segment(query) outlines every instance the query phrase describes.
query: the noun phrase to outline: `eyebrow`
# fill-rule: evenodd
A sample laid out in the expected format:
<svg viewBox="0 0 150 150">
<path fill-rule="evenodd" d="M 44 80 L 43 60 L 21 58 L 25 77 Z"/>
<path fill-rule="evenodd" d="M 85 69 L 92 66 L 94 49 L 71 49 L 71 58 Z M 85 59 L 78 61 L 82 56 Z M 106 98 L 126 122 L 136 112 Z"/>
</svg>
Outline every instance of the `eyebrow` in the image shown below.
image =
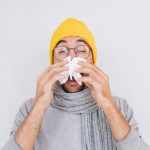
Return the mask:
<svg viewBox="0 0 150 150">
<path fill-rule="evenodd" d="M 90 45 L 84 40 L 82 39 L 78 39 L 77 42 L 82 42 L 87 45 L 89 45 L 87 46 L 91 49 Z"/>
<path fill-rule="evenodd" d="M 79 39 L 75 42 L 84 42 L 86 45 L 87 43 L 85 40 Z M 64 42 L 67 43 L 67 41 L 65 40 L 60 40 L 57 44 L 56 46 L 59 45 L 59 44 Z"/>
<path fill-rule="evenodd" d="M 86 41 L 81 39 L 78 39 L 77 42 L 84 42 L 86 45 Z"/>
<path fill-rule="evenodd" d="M 60 43 L 65 42 L 66 43 L 68 42 L 64 40 L 60 40 L 56 45 L 56 46 Z"/>
</svg>

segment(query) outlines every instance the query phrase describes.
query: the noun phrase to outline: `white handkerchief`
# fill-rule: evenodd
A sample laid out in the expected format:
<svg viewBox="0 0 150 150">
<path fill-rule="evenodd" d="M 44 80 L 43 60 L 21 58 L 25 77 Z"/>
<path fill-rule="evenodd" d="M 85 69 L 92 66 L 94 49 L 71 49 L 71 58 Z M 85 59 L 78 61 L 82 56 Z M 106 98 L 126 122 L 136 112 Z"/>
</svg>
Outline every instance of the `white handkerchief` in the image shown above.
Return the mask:
<svg viewBox="0 0 150 150">
<path fill-rule="evenodd" d="M 69 63 L 64 66 L 69 66 L 69 70 L 67 71 L 65 71 L 61 74 L 64 74 L 68 77 L 65 79 L 59 80 L 60 84 L 64 84 L 68 79 L 70 75 L 70 77 L 71 81 L 73 76 L 74 78 L 80 86 L 81 84 L 83 83 L 76 80 L 80 77 L 82 77 L 80 73 L 75 72 L 74 69 L 81 67 L 82 66 L 77 65 L 77 62 L 80 61 L 86 62 L 86 59 L 80 57 L 76 57 L 71 60 L 71 58 L 69 55 L 66 59 L 65 57 L 65 60 L 68 60 Z"/>
</svg>

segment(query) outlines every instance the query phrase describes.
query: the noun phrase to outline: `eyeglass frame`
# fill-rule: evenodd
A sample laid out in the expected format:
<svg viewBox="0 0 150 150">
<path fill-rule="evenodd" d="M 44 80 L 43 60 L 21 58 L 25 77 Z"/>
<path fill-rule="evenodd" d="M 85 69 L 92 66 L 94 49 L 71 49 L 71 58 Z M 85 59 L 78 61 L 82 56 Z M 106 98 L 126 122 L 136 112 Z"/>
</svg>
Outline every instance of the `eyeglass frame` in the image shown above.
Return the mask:
<svg viewBox="0 0 150 150">
<path fill-rule="evenodd" d="M 64 58 L 67 58 L 69 53 L 69 50 L 72 49 L 74 50 L 75 56 L 76 54 L 76 52 L 75 51 L 77 47 L 82 46 L 87 46 L 89 49 L 89 53 L 87 57 L 83 59 L 87 59 L 89 56 L 91 52 L 91 50 L 90 46 L 86 43 L 85 44 L 87 45 L 79 45 L 74 48 L 70 48 L 63 46 L 58 46 L 59 47 L 65 47 L 68 51 L 67 56 Z M 57 45 L 56 46 L 53 50 L 53 55 L 56 60 L 61 61 L 63 60 L 56 59 L 55 54 L 54 56 L 54 51 L 56 47 L 57 49 Z M 78 56 L 76 56 L 76 57 L 77 57 Z"/>
</svg>

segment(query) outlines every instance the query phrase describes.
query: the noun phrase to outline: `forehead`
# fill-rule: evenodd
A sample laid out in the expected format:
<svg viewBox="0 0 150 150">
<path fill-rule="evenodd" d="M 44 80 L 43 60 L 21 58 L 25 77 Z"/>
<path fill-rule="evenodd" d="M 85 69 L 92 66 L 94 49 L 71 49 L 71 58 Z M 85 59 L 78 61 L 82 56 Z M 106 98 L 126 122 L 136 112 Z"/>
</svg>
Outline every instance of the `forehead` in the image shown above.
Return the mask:
<svg viewBox="0 0 150 150">
<path fill-rule="evenodd" d="M 79 37 L 66 37 L 62 39 L 57 43 L 57 45 L 61 43 L 65 44 L 66 42 L 66 44 L 71 43 L 85 43 L 86 45 L 86 42 L 83 38 Z"/>
<path fill-rule="evenodd" d="M 72 37 L 66 37 L 61 40 L 69 41 L 72 41 L 83 40 L 83 38 L 75 36 L 70 36 Z"/>
</svg>

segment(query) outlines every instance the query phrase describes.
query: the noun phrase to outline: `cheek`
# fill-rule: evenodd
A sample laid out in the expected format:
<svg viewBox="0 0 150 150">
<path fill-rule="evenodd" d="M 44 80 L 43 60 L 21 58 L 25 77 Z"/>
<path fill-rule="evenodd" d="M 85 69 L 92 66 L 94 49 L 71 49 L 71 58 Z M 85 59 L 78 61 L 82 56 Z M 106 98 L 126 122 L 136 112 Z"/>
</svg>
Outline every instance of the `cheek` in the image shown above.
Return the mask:
<svg viewBox="0 0 150 150">
<path fill-rule="evenodd" d="M 53 58 L 53 64 L 57 63 L 61 62 Z"/>
<path fill-rule="evenodd" d="M 91 53 L 87 59 L 87 62 L 92 63 L 93 63 L 93 60 L 92 55 Z"/>
</svg>

